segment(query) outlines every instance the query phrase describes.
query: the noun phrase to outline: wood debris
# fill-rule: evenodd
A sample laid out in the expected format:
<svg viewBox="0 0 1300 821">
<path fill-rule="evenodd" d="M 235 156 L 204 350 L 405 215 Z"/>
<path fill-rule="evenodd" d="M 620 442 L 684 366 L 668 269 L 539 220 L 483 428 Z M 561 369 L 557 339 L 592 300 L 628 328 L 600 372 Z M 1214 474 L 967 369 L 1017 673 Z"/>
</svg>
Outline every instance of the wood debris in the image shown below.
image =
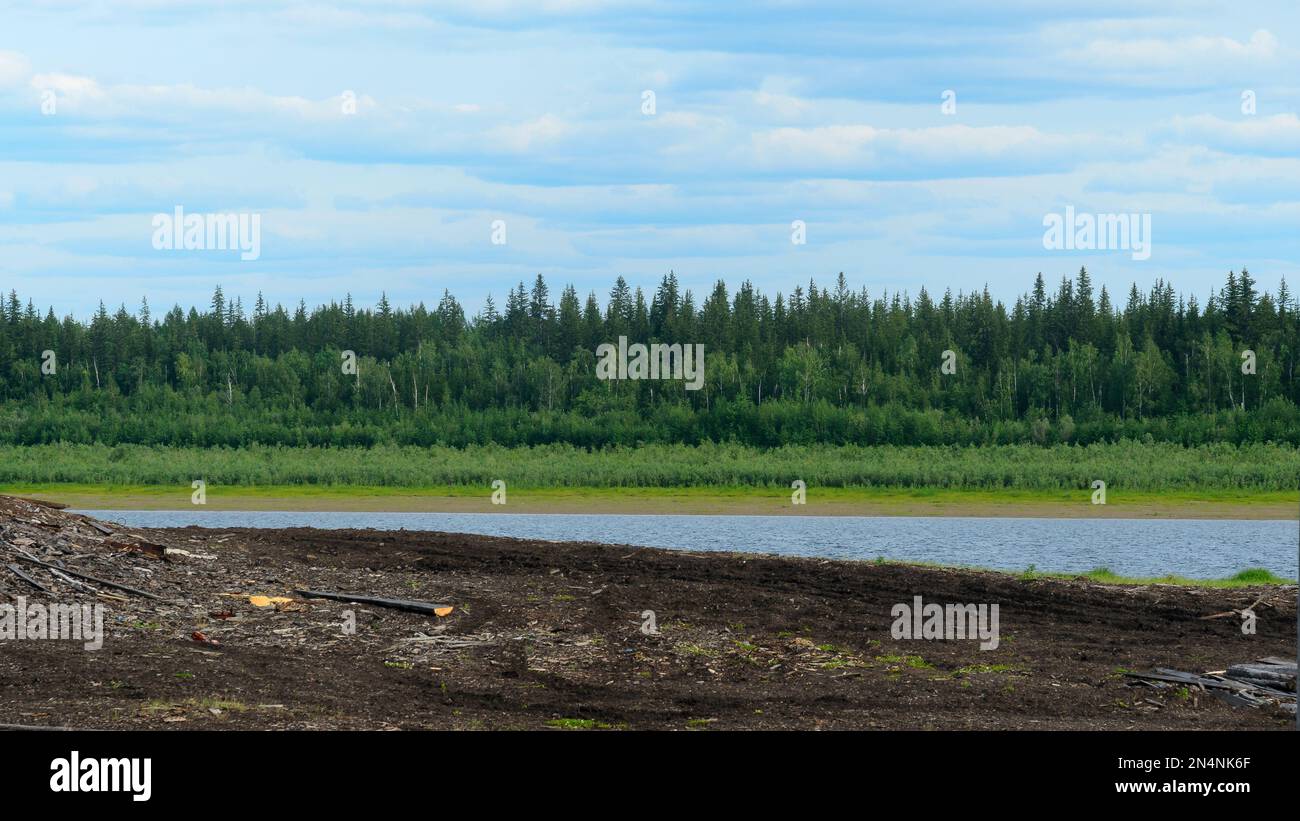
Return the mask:
<svg viewBox="0 0 1300 821">
<path fill-rule="evenodd" d="M 1272 657 L 1268 657 L 1254 661 L 1232 665 L 1225 672 L 1197 674 L 1165 668 L 1156 668 L 1151 672 L 1126 672 L 1131 684 L 1162 689 L 1181 686 L 1193 691 L 1206 692 L 1234 706 L 1245 706 L 1255 708 L 1272 705 L 1293 715 L 1296 711 L 1296 687 L 1297 665 L 1295 661 Z"/>
<path fill-rule="evenodd" d="M 321 598 L 350 603 L 366 604 L 437 616 L 445 616 L 450 614 L 453 610 L 452 606 L 406 599 L 386 598 L 358 594 L 303 590 L 296 590 L 296 594 L 309 598 Z"/>
</svg>

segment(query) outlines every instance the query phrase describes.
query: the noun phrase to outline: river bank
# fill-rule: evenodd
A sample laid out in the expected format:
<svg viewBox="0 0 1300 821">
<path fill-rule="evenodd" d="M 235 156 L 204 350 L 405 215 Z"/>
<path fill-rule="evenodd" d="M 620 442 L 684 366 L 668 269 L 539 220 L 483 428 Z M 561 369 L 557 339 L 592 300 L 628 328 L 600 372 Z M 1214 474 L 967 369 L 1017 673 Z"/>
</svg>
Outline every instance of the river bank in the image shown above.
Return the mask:
<svg viewBox="0 0 1300 821">
<path fill-rule="evenodd" d="M 792 491 L 745 487 L 658 488 L 624 487 L 506 488 L 505 504 L 494 504 L 492 487 L 444 486 L 422 488 L 333 485 L 300 485 L 256 486 L 208 484 L 205 489 L 203 507 L 210 510 L 537 513 L 870 516 L 932 516 L 1046 518 L 1137 518 L 1295 520 L 1300 517 L 1300 493 L 1289 491 L 1108 491 L 1105 504 L 1092 504 L 1092 491 L 981 490 L 936 488 L 807 488 L 805 504 L 792 504 Z M 0 493 L 55 501 L 77 509 L 120 510 L 183 510 L 195 507 L 191 485 L 0 484 Z"/>
<path fill-rule="evenodd" d="M 0 540 L 38 558 L 128 585 L 136 592 L 102 589 L 107 636 L 98 652 L 69 641 L 7 641 L 0 656 L 0 723 L 103 728 L 240 729 L 680 729 L 1289 729 L 1295 719 L 1268 709 L 1235 708 L 1206 694 L 1132 686 L 1125 672 L 1163 667 L 1200 671 L 1221 670 L 1241 660 L 1294 654 L 1295 586 L 1260 585 L 1226 589 L 1162 585 L 1124 585 L 897 564 L 696 553 L 589 543 L 558 543 L 432 532 L 289 529 L 126 529 L 13 499 L 0 499 Z M 895 608 L 919 597 L 930 603 L 999 605 L 999 642 L 985 651 L 979 641 L 896 639 Z M 444 617 L 319 598 L 304 590 L 406 598 L 451 607 Z M 1244 635 L 1236 618 L 1204 618 L 1252 605 L 1259 616 L 1254 635 Z M 38 578 L 60 602 L 87 597 L 48 572 Z M 40 601 L 43 595 L 15 576 L 4 576 L 0 593 Z"/>
</svg>

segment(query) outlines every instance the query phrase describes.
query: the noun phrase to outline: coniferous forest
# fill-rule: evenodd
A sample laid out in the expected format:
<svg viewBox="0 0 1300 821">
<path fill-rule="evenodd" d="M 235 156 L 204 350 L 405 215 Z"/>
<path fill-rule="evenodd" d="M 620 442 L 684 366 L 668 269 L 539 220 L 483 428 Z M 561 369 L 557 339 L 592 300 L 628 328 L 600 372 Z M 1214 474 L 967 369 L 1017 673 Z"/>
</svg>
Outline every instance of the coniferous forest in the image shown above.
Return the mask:
<svg viewBox="0 0 1300 821">
<path fill-rule="evenodd" d="M 733 291 L 721 280 L 703 297 L 681 288 L 671 272 L 649 294 L 619 277 L 605 298 L 565 287 L 556 295 L 541 274 L 470 317 L 448 291 L 434 305 L 358 307 L 351 299 L 319 307 L 251 304 L 216 287 L 210 305 L 154 312 L 148 304 L 99 310 L 88 322 L 42 310 L 11 290 L 4 303 L 0 334 L 0 445 L 75 443 L 216 446 L 528 445 L 563 443 L 585 448 L 661 443 L 922 445 L 1083 444 L 1121 441 L 1300 445 L 1299 310 L 1284 281 L 1276 294 L 1260 292 L 1248 271 L 1229 272 L 1222 288 L 1202 301 L 1162 280 L 1115 298 L 1081 270 L 1050 287 L 1041 274 L 1011 305 L 988 293 L 869 293 L 839 281 L 767 296 L 745 283 Z M 595 366 L 597 346 L 621 336 L 635 342 L 702 343 L 705 347 L 705 385 L 689 392 L 681 381 L 599 381 Z M 940 373 L 945 350 L 955 352 L 955 374 Z M 356 374 L 343 372 L 344 351 L 355 351 Z"/>
</svg>

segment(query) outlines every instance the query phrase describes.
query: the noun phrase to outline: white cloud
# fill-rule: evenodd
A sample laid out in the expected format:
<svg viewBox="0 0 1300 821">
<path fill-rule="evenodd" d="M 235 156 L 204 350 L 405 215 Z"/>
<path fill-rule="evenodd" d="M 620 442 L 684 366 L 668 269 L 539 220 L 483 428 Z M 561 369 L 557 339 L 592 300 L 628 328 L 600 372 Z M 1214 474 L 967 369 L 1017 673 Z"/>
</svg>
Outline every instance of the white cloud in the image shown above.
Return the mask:
<svg viewBox="0 0 1300 821">
<path fill-rule="evenodd" d="M 812 107 L 809 102 L 794 96 L 760 90 L 754 93 L 753 100 L 759 106 L 771 110 L 781 117 L 790 118 L 797 117 L 809 111 Z"/>
<path fill-rule="evenodd" d="M 1284 113 L 1266 117 L 1260 116 L 1243 117 L 1237 120 L 1227 120 L 1208 114 L 1174 118 L 1170 128 L 1181 140 L 1198 142 L 1220 150 L 1249 153 L 1283 154 L 1300 157 L 1300 120 L 1295 113 Z"/>
<path fill-rule="evenodd" d="M 882 128 L 861 124 L 805 128 L 783 127 L 755 133 L 752 138 L 754 158 L 760 166 L 770 169 L 797 169 L 911 171 L 923 173 L 928 169 L 936 175 L 949 173 L 965 164 L 978 173 L 981 163 L 1016 163 L 1024 173 L 1032 172 L 1034 164 L 1057 161 L 1063 170 L 1108 145 L 1115 146 L 1117 139 L 1104 140 L 1087 135 L 1071 136 L 1046 133 L 1030 126 L 985 126 L 951 125 L 922 128 Z"/>
<path fill-rule="evenodd" d="M 551 142 L 568 135 L 573 131 L 573 127 L 553 114 L 546 114 L 536 119 L 524 123 L 499 126 L 491 130 L 491 137 L 501 146 L 513 151 L 525 152 L 539 144 Z"/>
<path fill-rule="evenodd" d="M 1227 61 L 1235 63 L 1268 61 L 1274 58 L 1278 49 L 1278 40 L 1269 30 L 1261 29 L 1254 32 L 1248 41 L 1242 42 L 1228 37 L 1199 35 L 1175 39 L 1143 38 L 1139 39 L 1100 39 L 1092 41 L 1083 48 L 1065 52 L 1068 60 L 1103 67 L 1106 71 L 1148 69 L 1169 69 L 1190 66 L 1212 66 L 1219 61 Z"/>
<path fill-rule="evenodd" d="M 8 51 L 0 51 L 0 89 L 21 85 L 30 73 L 30 67 L 26 58 L 20 53 Z"/>
<path fill-rule="evenodd" d="M 105 98 L 105 92 L 93 78 L 57 73 L 36 74 L 32 77 L 30 83 L 33 88 L 43 91 L 51 90 L 68 97 L 79 99 L 101 100 Z"/>
<path fill-rule="evenodd" d="M 0 240 L 6 269 L 30 273 L 25 286 L 67 301 L 78 276 L 102 275 L 85 299 L 136 288 L 123 272 L 168 283 L 193 280 L 201 290 L 238 276 L 200 259 L 158 258 L 140 238 L 141 216 L 180 202 L 211 209 L 253 208 L 266 213 L 267 263 L 279 266 L 285 295 L 333 297 L 356 281 L 420 296 L 447 283 L 469 300 L 503 282 L 538 272 L 608 288 L 609 271 L 656 277 L 671 268 L 705 286 L 722 273 L 788 288 L 793 278 L 856 269 L 863 281 L 914 275 L 935 286 L 992 283 L 999 296 L 1041 267 L 1041 214 L 1066 202 L 1097 211 L 1156 210 L 1169 261 L 1185 250 L 1218 274 L 1243 253 L 1295 267 L 1294 219 L 1300 167 L 1295 25 L 1239 9 L 1221 14 L 1198 6 L 1175 18 L 1118 0 L 1048 14 L 1040 3 L 993 3 L 975 27 L 966 14 L 884 13 L 842 5 L 833 15 L 777 4 L 692 9 L 669 3 L 609 15 L 598 2 L 388 0 L 359 4 L 328 0 L 309 8 L 296 0 L 176 1 L 124 0 L 120 3 L 45 0 L 5 14 L 3 41 L 34 56 L 0 51 Z M 1198 229 L 1226 210 L 1257 211 L 1265 242 L 1232 248 L 1230 261 Z M 791 257 L 788 224 L 805 218 L 815 239 Z M 497 216 L 510 220 L 510 246 L 486 243 L 486 223 Z M 40 117 L 32 90 L 56 92 L 59 117 Z M 960 92 L 957 116 L 941 115 L 938 94 L 950 86 Z M 1236 115 L 1243 89 L 1258 91 L 1259 116 Z M 341 90 L 355 89 L 359 116 L 341 117 Z M 658 94 L 656 117 L 638 113 L 643 88 Z M 1179 286 L 1192 287 L 1188 267 L 1170 266 Z M 236 60 L 228 44 L 251 36 Z"/>
<path fill-rule="evenodd" d="M 342 94 L 319 100 L 311 100 L 298 96 L 272 95 L 255 88 L 203 88 L 191 84 L 119 85 L 103 85 L 91 77 L 60 73 L 40 73 L 31 77 L 30 86 L 39 91 L 54 91 L 67 109 L 82 117 L 118 120 L 133 114 L 152 120 L 163 119 L 192 122 L 194 113 L 204 111 L 215 114 L 262 115 L 282 115 L 298 119 L 328 120 L 340 118 Z M 372 97 L 360 93 L 356 98 L 358 114 L 379 106 Z"/>
</svg>

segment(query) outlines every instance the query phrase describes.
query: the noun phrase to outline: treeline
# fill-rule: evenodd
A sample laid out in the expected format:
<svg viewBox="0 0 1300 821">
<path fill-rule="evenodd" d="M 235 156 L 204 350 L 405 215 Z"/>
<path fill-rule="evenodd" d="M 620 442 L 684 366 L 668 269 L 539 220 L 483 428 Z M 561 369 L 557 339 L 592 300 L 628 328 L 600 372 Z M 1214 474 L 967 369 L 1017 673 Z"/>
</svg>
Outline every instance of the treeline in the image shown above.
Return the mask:
<svg viewBox="0 0 1300 821">
<path fill-rule="evenodd" d="M 1300 312 L 1284 281 L 1276 295 L 1258 292 L 1248 271 L 1234 272 L 1204 306 L 1160 280 L 1145 294 L 1134 285 L 1120 308 L 1103 287 L 1096 295 L 1086 268 L 1049 291 L 1042 276 L 1009 308 L 989 294 L 871 294 L 849 289 L 842 274 L 831 289 L 811 285 L 769 298 L 746 283 L 732 293 L 721 280 L 701 302 L 669 273 L 650 296 L 619 278 L 604 303 L 567 285 L 555 300 L 543 276 L 510 292 L 500 310 L 491 296 L 472 319 L 449 292 L 434 306 L 359 308 L 350 299 L 317 308 L 268 306 L 259 294 L 251 312 L 217 288 L 207 310 L 174 308 L 158 319 L 144 302 L 137 311 L 101 309 L 87 322 L 40 311 L 11 290 L 0 311 L 0 443 L 94 442 L 179 445 L 572 444 L 584 447 L 682 442 L 910 444 L 1081 443 L 1141 438 L 1183 443 L 1277 441 L 1300 445 L 1300 387 L 1295 378 Z M 681 381 L 599 381 L 595 348 L 621 336 L 633 342 L 702 343 L 706 349 L 704 388 L 689 392 Z M 956 373 L 941 373 L 945 350 L 955 352 Z M 345 372 L 343 351 L 356 352 L 357 372 Z"/>
</svg>

